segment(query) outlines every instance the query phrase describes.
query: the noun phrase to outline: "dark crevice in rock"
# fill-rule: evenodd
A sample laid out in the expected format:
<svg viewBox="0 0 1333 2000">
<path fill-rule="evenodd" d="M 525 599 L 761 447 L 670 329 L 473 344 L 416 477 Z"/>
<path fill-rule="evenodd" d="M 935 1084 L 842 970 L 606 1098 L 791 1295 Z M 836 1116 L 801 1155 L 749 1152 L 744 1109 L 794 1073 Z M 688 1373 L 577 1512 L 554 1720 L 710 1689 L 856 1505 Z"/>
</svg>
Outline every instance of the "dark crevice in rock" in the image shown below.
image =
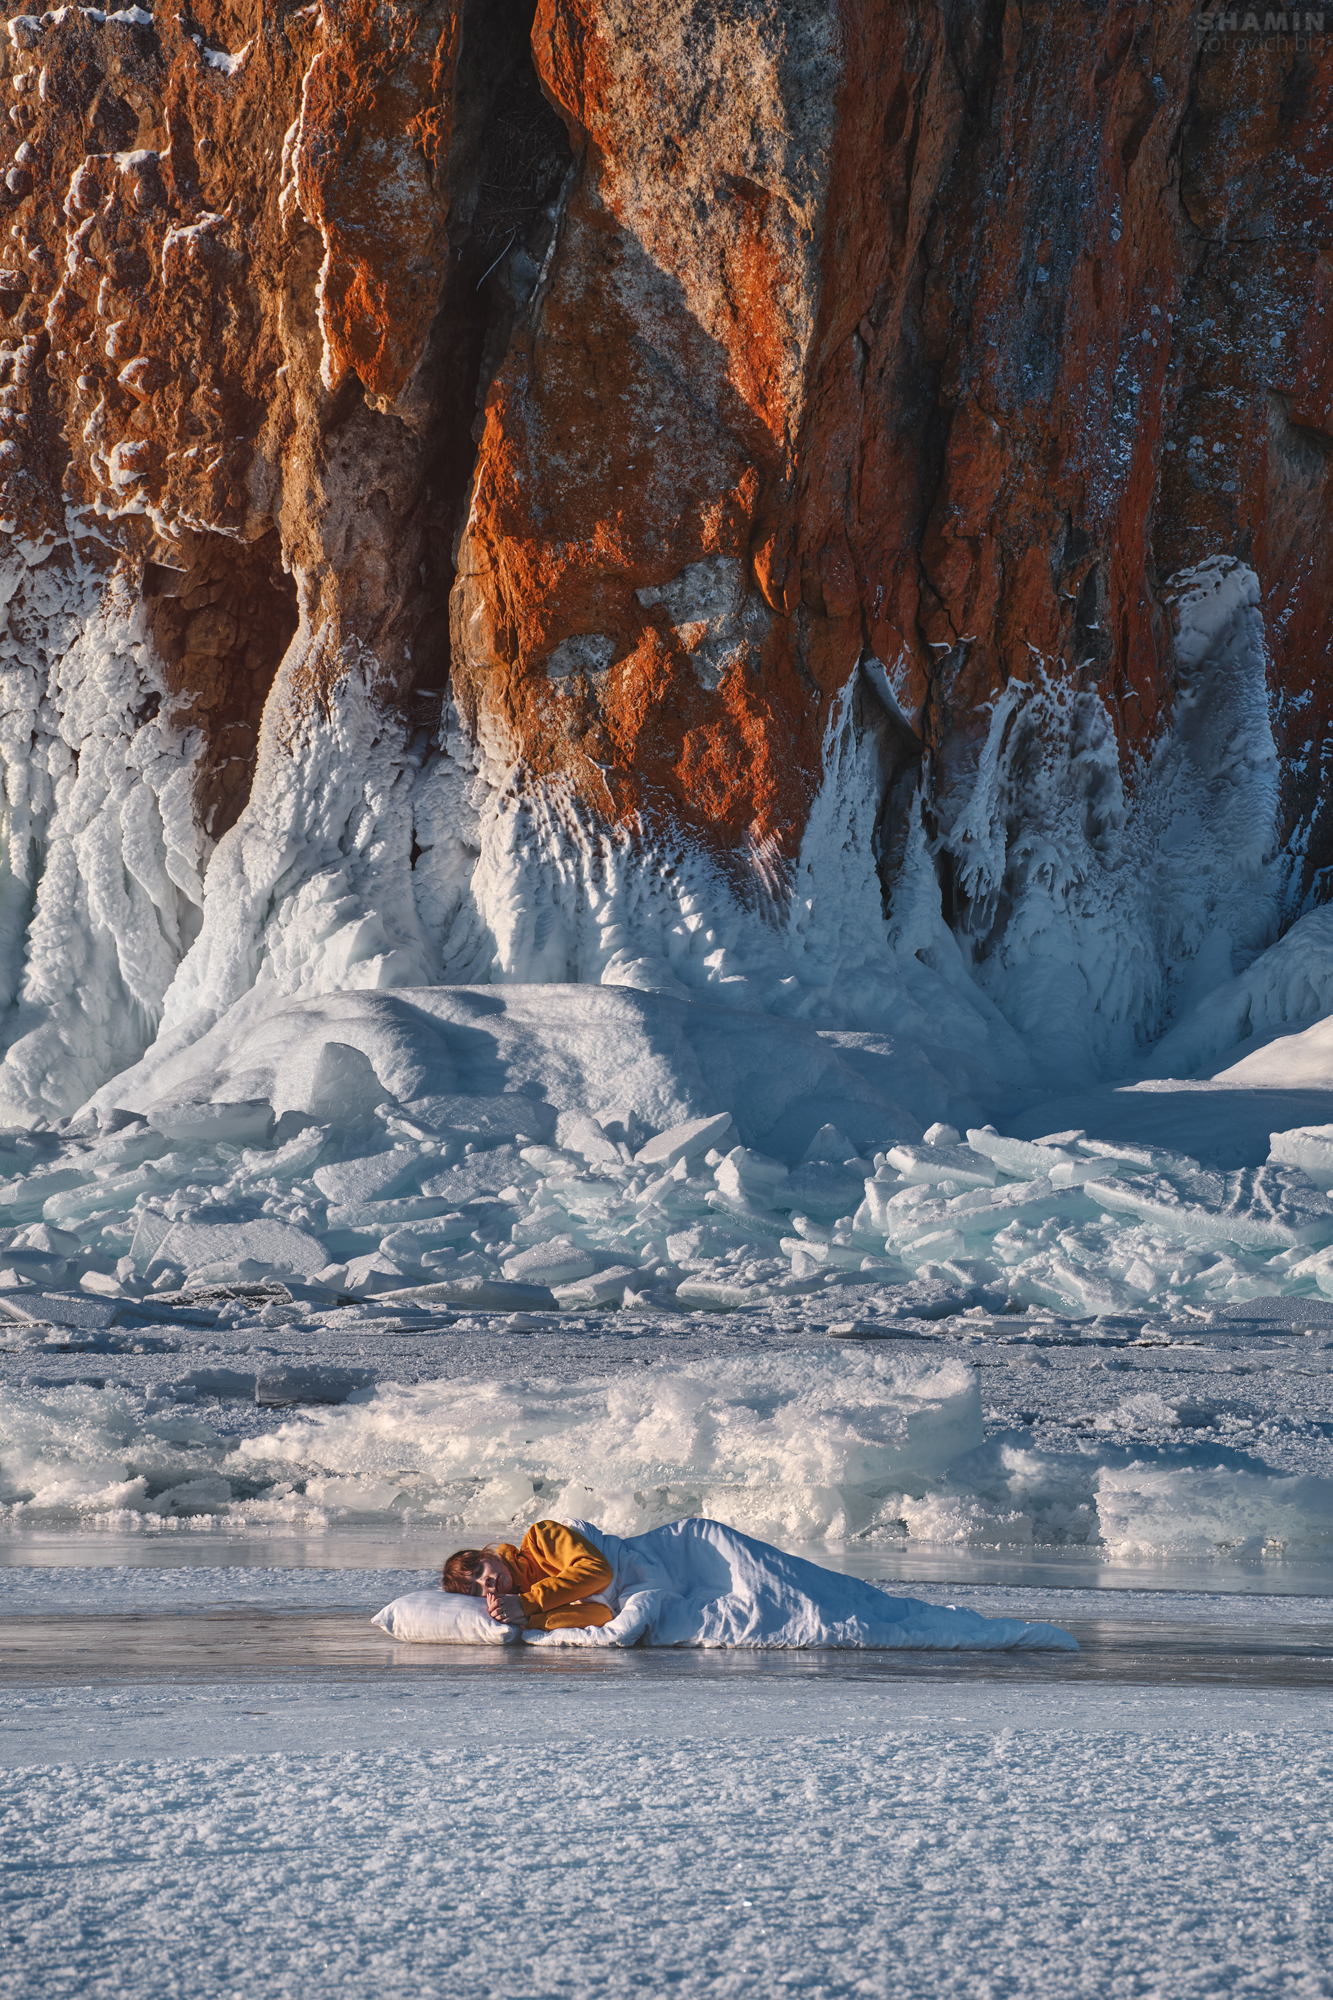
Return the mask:
<svg viewBox="0 0 1333 2000">
<path fill-rule="evenodd" d="M 176 719 L 203 732 L 205 747 L 196 788 L 196 814 L 205 831 L 216 840 L 235 823 L 248 798 L 254 773 L 260 720 L 276 670 L 297 626 L 296 585 L 283 571 L 276 532 L 246 546 L 227 536 L 193 531 L 171 546 L 171 561 L 145 565 L 143 583 L 153 641 L 162 660 Z"/>
<path fill-rule="evenodd" d="M 531 55 L 533 0 L 467 0 L 457 72 L 453 134 L 448 163 L 452 260 L 423 361 L 421 379 L 432 408 L 425 481 L 420 604 L 412 650 L 419 669 L 413 680 L 420 693 L 445 689 L 450 674 L 449 599 L 455 575 L 455 550 L 469 499 L 486 392 L 509 347 L 516 322 L 531 300 L 555 227 L 555 205 L 572 157 L 566 129 L 542 93 Z"/>
</svg>

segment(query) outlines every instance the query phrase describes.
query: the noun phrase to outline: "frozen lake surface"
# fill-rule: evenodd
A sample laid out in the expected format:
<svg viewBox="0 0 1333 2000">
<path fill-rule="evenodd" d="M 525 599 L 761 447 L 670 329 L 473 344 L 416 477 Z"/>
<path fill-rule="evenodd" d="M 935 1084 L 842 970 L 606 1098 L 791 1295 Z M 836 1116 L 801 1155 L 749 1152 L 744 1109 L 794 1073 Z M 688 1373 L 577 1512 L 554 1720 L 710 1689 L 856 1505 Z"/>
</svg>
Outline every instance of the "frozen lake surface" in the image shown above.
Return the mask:
<svg viewBox="0 0 1333 2000">
<path fill-rule="evenodd" d="M 686 1650 L 574 1653 L 395 1644 L 368 1622 L 380 1601 L 424 1581 L 418 1535 L 371 1528 L 327 1547 L 272 1537 L 239 1550 L 198 1537 L 72 1537 L 27 1548 L 11 1535 L 0 1579 L 0 1781 L 11 1952 L 0 1993 L 28 1996 L 362 1995 L 371 1982 L 442 1995 L 863 1995 L 1326 1995 L 1333 1984 L 1333 1595 L 1275 1563 L 1121 1575 L 1101 1564 L 1016 1561 L 1019 1580 L 992 1580 L 913 1581 L 922 1596 L 998 1615 L 1059 1620 L 1080 1639 L 1079 1654 L 758 1653 Z M 893 1583 L 906 1552 L 860 1550 L 856 1566 Z"/>
<path fill-rule="evenodd" d="M 740 1994 L 883 1995 L 1326 1995 L 1333 1949 L 1333 1706 L 1328 1687 L 1053 1682 L 1039 1671 L 1011 1680 L 952 1658 L 934 1678 L 883 1663 L 686 1655 L 590 1663 L 587 1656 L 399 1666 L 385 1644 L 379 1666 L 317 1674 L 246 1672 L 118 1680 L 115 1647 L 88 1661 L 82 1686 L 9 1682 L 4 1736 L 9 1954 L 0 1991 L 24 1995 L 362 1995 L 371 1984 L 437 1995 Z"/>
</svg>

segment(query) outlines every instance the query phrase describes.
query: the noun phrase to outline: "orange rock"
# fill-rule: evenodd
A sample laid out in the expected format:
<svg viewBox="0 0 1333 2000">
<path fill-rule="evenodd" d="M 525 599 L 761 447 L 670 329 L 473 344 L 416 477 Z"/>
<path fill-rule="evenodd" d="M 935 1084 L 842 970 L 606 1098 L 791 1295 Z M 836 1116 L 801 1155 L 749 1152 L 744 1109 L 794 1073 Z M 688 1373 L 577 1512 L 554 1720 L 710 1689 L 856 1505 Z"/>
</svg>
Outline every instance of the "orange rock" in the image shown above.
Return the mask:
<svg viewBox="0 0 1333 2000">
<path fill-rule="evenodd" d="M 323 0 L 324 43 L 304 75 L 293 157 L 298 202 L 324 240 L 325 256 L 320 278 L 320 318 L 324 341 L 323 380 L 333 390 L 353 371 L 366 393 L 390 407 L 402 392 L 420 356 L 437 301 L 440 271 L 448 262 L 446 165 L 451 134 L 454 73 L 460 37 L 458 12 L 447 0 L 413 6 L 386 0 Z"/>
<path fill-rule="evenodd" d="M 795 855 L 818 784 L 828 717 L 867 653 L 885 665 L 899 774 L 919 760 L 946 829 L 1000 689 L 1041 669 L 1106 704 L 1131 784 L 1173 709 L 1170 577 L 1213 554 L 1252 562 L 1262 583 L 1295 899 L 1333 862 L 1331 606 L 1319 556 L 1330 525 L 1333 44 L 1239 35 L 1202 48 L 1185 10 L 1011 4 L 961 13 L 937 0 L 751 0 L 703 10 L 664 0 L 542 0 L 469 13 L 458 0 L 202 0 L 190 16 L 17 16 L 1 44 L 13 152 L 0 195 L 0 502 L 15 534 L 59 536 L 71 518 L 106 537 L 100 559 L 180 567 L 186 580 L 154 613 L 182 698 L 193 693 L 217 743 L 208 811 L 233 813 L 267 687 L 298 612 L 322 635 L 290 699 L 324 703 L 353 648 L 375 659 L 382 698 L 403 708 L 448 681 L 474 725 L 534 779 L 560 777 L 594 813 L 699 839 L 743 877 L 753 853 Z M 221 596 L 180 624 L 192 592 Z"/>
</svg>

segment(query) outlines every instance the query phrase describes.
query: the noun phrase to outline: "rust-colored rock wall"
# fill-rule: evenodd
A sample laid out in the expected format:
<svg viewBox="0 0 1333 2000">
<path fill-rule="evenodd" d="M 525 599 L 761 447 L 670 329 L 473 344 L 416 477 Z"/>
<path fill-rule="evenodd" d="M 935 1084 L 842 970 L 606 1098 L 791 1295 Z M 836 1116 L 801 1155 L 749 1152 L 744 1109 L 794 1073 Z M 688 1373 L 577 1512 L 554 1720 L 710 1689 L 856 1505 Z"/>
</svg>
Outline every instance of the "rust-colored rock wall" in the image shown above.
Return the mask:
<svg viewBox="0 0 1333 2000">
<path fill-rule="evenodd" d="M 837 23 L 824 4 L 689 14 L 665 0 L 653 8 L 540 6 L 533 52 L 544 86 L 567 120 L 577 161 L 549 278 L 490 391 L 455 603 L 455 680 L 472 712 L 499 712 L 515 745 L 539 773 L 566 769 L 601 811 L 669 813 L 731 847 L 776 834 L 788 846 L 799 836 L 818 759 L 820 727 L 807 682 L 752 574 L 754 531 L 792 476 L 818 308 L 837 65 Z"/>
<path fill-rule="evenodd" d="M 952 813 L 998 690 L 1042 667 L 1100 695 L 1114 718 L 1128 777 L 1161 733 L 1173 699 L 1169 578 L 1207 555 L 1237 555 L 1261 576 L 1297 898 L 1333 859 L 1323 774 L 1330 743 L 1330 600 L 1321 561 L 1330 512 L 1333 45 L 1318 33 L 1205 35 L 1182 9 L 953 0 L 744 0 L 710 9 L 659 0 L 542 0 L 532 9 L 470 0 L 201 0 L 188 15 L 74 11 L 8 18 L 0 82 L 13 146 L 1 193 L 0 500 L 12 532 L 185 572 L 153 612 L 173 690 L 206 729 L 199 813 L 221 831 L 242 804 L 266 693 L 299 613 L 310 643 L 292 697 L 317 710 L 352 648 L 373 654 L 384 700 L 451 685 L 475 728 L 537 778 L 560 775 L 596 814 L 683 831 L 743 872 L 757 854 L 794 856 L 816 788 L 831 700 L 872 653 L 892 690 L 887 777 L 926 765 L 945 871 Z"/>
<path fill-rule="evenodd" d="M 199 811 L 220 832 L 243 804 L 263 700 L 301 609 L 321 638 L 303 685 L 308 700 L 323 701 L 349 647 L 374 651 L 382 687 L 405 698 L 420 681 L 444 685 L 450 548 L 471 456 L 470 421 L 489 317 L 475 301 L 479 245 L 448 236 L 456 194 L 475 207 L 497 96 L 507 91 L 516 59 L 535 97 L 522 7 L 489 9 L 488 65 L 471 58 L 467 117 L 452 116 L 465 10 L 442 0 L 357 0 L 323 9 L 279 0 L 200 4 L 188 15 L 82 10 L 11 18 L 1 42 L 4 98 L 16 148 L 0 196 L 4 233 L 0 503 L 10 532 L 33 541 L 78 537 L 83 554 L 185 571 L 153 618 L 176 692 L 209 736 Z M 173 604 L 192 608 L 191 629 L 175 630 Z M 206 614 L 228 628 L 202 635 Z"/>
<path fill-rule="evenodd" d="M 1149 753 L 1172 700 L 1170 574 L 1207 555 L 1231 553 L 1257 565 L 1265 590 L 1285 788 L 1283 831 L 1307 850 L 1303 878 L 1327 848 L 1319 775 L 1328 726 L 1328 596 L 1317 557 L 1328 500 L 1328 53 L 1242 38 L 1210 51 L 1183 12 L 1130 6 L 745 7 L 700 23 L 676 8 L 550 3 L 539 9 L 533 51 L 546 88 L 568 121 L 579 164 L 546 292 L 491 390 L 455 611 L 455 674 L 475 708 L 499 714 L 535 769 L 563 768 L 603 811 L 666 811 L 724 847 L 767 836 L 794 852 L 817 773 L 827 701 L 868 647 L 881 661 L 930 758 L 943 826 L 996 691 L 1041 660 L 1109 704 L 1127 761 Z"/>
</svg>

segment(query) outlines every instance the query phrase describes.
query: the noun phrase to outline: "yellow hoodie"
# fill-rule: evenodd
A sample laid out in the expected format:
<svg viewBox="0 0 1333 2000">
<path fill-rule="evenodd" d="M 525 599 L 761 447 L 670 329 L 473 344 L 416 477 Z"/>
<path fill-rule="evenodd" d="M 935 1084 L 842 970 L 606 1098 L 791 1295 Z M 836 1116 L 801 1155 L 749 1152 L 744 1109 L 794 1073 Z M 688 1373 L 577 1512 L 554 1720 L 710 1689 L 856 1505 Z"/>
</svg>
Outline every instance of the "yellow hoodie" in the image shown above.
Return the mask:
<svg viewBox="0 0 1333 2000">
<path fill-rule="evenodd" d="M 611 1584 L 613 1573 L 609 1564 L 591 1543 L 561 1523 L 541 1519 L 530 1528 L 520 1545 L 495 1544 L 495 1552 L 509 1569 L 531 1629 L 554 1629 L 607 1624 L 615 1614 L 608 1603 L 585 1601 Z"/>
</svg>

